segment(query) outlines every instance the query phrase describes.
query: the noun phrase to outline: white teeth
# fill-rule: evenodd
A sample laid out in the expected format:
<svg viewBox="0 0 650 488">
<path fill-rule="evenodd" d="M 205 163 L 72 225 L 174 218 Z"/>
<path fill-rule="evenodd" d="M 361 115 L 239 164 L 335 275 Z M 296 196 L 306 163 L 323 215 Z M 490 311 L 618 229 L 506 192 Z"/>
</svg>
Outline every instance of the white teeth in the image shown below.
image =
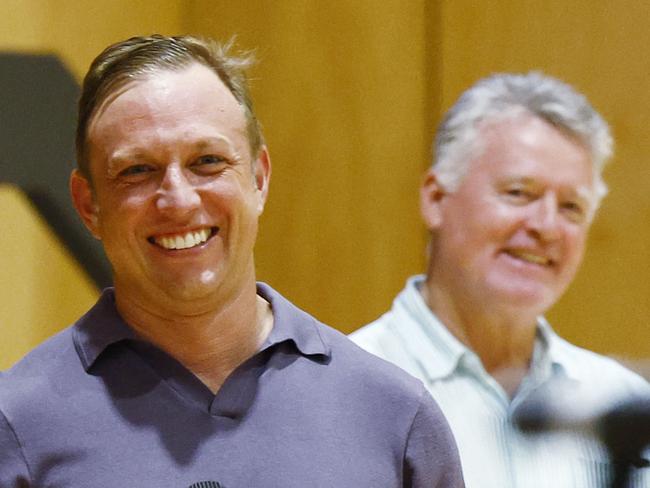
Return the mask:
<svg viewBox="0 0 650 488">
<path fill-rule="evenodd" d="M 510 254 L 519 259 L 536 264 L 542 265 L 546 265 L 550 264 L 550 260 L 546 257 L 535 254 L 524 252 L 515 251 L 511 251 Z"/>
<path fill-rule="evenodd" d="M 154 238 L 156 244 L 166 249 L 176 249 L 178 250 L 191 248 L 206 242 L 210 236 L 211 232 L 208 228 L 204 228 L 197 231 L 185 233 L 184 235 L 168 236 Z"/>
</svg>

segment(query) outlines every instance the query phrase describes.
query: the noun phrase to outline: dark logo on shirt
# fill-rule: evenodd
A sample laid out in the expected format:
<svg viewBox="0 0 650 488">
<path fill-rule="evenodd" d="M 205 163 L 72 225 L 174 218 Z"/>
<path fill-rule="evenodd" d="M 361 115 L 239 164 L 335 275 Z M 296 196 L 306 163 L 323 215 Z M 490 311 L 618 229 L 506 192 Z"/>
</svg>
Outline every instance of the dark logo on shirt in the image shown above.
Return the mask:
<svg viewBox="0 0 650 488">
<path fill-rule="evenodd" d="M 218 482 L 212 481 L 201 481 L 193 484 L 188 487 L 189 488 L 225 488 L 225 486 Z"/>
</svg>

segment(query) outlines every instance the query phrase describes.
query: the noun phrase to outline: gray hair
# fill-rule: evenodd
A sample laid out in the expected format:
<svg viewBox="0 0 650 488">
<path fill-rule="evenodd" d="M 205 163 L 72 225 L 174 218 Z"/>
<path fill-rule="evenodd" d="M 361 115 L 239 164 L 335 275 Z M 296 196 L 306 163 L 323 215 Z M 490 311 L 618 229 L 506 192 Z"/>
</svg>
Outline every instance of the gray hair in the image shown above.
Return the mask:
<svg viewBox="0 0 650 488">
<path fill-rule="evenodd" d="M 525 74 L 496 74 L 480 80 L 465 92 L 446 114 L 438 129 L 434 144 L 435 153 L 433 166 L 442 186 L 454 191 L 468 170 L 470 161 L 477 148 L 479 124 L 487 120 L 496 120 L 522 113 L 529 113 L 549 123 L 576 138 L 589 149 L 594 170 L 596 206 L 607 192 L 607 187 L 602 178 L 602 172 L 605 164 L 612 154 L 613 141 L 607 123 L 595 110 L 584 96 L 565 83 L 536 71 Z"/>
</svg>

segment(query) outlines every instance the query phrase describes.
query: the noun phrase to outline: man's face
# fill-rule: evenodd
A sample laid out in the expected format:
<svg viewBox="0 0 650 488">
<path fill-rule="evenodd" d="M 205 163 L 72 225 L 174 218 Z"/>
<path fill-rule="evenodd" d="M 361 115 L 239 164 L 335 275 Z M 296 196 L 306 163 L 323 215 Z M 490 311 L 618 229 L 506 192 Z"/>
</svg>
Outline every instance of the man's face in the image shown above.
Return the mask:
<svg viewBox="0 0 650 488">
<path fill-rule="evenodd" d="M 254 162 L 250 153 L 243 110 L 215 73 L 200 64 L 194 64 L 180 71 L 161 71 L 127 85 L 109 97 L 92 119 L 88 129 L 89 160 L 94 192 L 79 174 L 73 175 L 71 186 L 76 207 L 90 231 L 101 240 L 113 268 L 117 292 L 149 296 L 158 292 L 167 297 L 184 299 L 202 298 L 216 291 L 233 293 L 248 280 L 254 280 L 253 248 L 257 231 L 257 223 L 265 202 L 270 166 L 265 147 Z"/>
<path fill-rule="evenodd" d="M 590 220 L 594 206 L 593 171 L 589 153 L 585 147 L 540 119 L 527 114 L 521 114 L 503 120 L 487 123 L 480 128 L 481 145 L 457 191 L 449 193 L 440 187 L 431 173 L 426 180 L 422 192 L 423 215 L 434 235 L 431 263 L 431 279 L 452 301 L 474 307 L 509 307 L 535 315 L 543 312 L 557 301 L 574 277 L 581 261 Z"/>
</svg>

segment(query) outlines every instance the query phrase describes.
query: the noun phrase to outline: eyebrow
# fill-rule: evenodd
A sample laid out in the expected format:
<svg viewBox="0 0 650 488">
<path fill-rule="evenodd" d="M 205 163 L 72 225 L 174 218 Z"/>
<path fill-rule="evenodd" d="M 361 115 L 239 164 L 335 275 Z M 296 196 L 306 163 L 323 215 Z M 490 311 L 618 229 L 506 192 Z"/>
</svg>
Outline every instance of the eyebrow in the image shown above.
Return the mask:
<svg viewBox="0 0 650 488">
<path fill-rule="evenodd" d="M 500 182 L 500 184 L 521 183 L 521 184 L 530 185 L 536 184 L 538 182 L 535 179 L 527 176 L 511 175 L 504 178 Z"/>
<path fill-rule="evenodd" d="M 137 164 L 151 159 L 149 155 L 152 151 L 150 147 L 144 146 L 135 146 L 120 150 L 109 156 L 107 167 L 109 173 L 116 171 L 115 167 L 127 162 L 133 162 Z M 199 152 L 218 145 L 225 146 L 231 157 L 235 160 L 241 159 L 240 155 L 232 141 L 228 138 L 220 135 L 203 137 L 194 141 L 190 141 L 186 146 L 192 150 Z"/>
<path fill-rule="evenodd" d="M 202 151 L 215 145 L 224 144 L 226 145 L 230 158 L 235 161 L 239 161 L 241 158 L 241 154 L 237 149 L 234 143 L 228 138 L 224 136 L 213 136 L 200 139 L 194 142 L 194 143 L 191 147 L 196 151 Z"/>
<path fill-rule="evenodd" d="M 116 151 L 114 154 L 109 156 L 110 161 L 120 161 L 134 159 L 146 159 L 149 153 L 155 151 L 155 147 L 153 150 L 147 146 L 134 146 L 125 149 Z M 205 137 L 189 143 L 186 145 L 189 147 L 196 150 L 202 150 L 218 144 L 226 144 L 228 148 L 234 151 L 234 145 L 228 138 L 221 136 L 213 136 L 209 137 Z"/>
<path fill-rule="evenodd" d="M 526 185 L 537 185 L 538 181 L 534 178 L 526 176 L 512 175 L 503 179 L 501 184 L 520 183 Z M 582 185 L 574 189 L 571 187 L 571 193 L 576 195 L 576 197 L 584 200 L 588 202 L 592 202 L 593 192 L 593 188 L 586 186 Z"/>
<path fill-rule="evenodd" d="M 107 162 L 107 173 L 111 175 L 117 172 L 116 166 L 119 166 L 127 162 L 132 162 L 136 163 L 142 162 L 147 159 L 145 153 L 140 150 L 136 150 L 134 151 L 127 151 L 114 155 L 110 155 Z"/>
</svg>

